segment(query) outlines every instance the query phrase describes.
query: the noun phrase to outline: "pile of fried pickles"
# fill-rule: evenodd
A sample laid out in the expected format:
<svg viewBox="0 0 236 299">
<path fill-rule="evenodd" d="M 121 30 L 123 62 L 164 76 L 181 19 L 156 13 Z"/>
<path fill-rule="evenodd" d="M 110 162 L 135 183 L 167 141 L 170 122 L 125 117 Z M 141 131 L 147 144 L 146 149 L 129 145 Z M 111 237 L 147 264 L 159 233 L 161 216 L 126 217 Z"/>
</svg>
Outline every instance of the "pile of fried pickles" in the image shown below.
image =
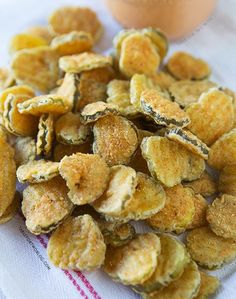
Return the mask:
<svg viewBox="0 0 236 299">
<path fill-rule="evenodd" d="M 206 62 L 185 52 L 176 52 L 166 61 L 168 41 L 163 32 L 155 28 L 121 30 L 114 38 L 112 53 L 106 56 L 92 50 L 102 34 L 104 28 L 92 9 L 81 7 L 61 7 L 51 14 L 47 26 L 32 27 L 12 38 L 10 44 L 10 68 L 0 68 L 0 224 L 12 219 L 16 213 L 23 213 L 27 229 L 34 235 L 51 233 L 47 249 L 49 261 L 63 269 L 90 271 L 101 268 L 115 281 L 129 286 L 146 299 L 176 299 L 207 298 L 219 288 L 219 280 L 201 269 L 214 270 L 236 259 L 236 96 L 233 91 L 209 80 L 211 69 Z M 150 227 L 149 233 L 135 233 L 134 221 L 144 220 Z M 175 237 L 186 232 L 185 244 Z M 15 188 L 24 183 L 22 195 Z"/>
</svg>

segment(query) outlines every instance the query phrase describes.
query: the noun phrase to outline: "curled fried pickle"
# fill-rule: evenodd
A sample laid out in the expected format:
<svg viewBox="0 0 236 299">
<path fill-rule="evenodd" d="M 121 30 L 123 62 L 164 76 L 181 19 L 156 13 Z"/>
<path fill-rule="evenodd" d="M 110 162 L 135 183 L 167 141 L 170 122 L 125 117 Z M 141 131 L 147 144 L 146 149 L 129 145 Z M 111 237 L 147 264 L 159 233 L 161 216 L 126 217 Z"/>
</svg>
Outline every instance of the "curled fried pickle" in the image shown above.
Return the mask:
<svg viewBox="0 0 236 299">
<path fill-rule="evenodd" d="M 36 146 L 36 151 L 37 155 L 41 155 L 41 154 L 47 157 L 51 155 L 52 148 L 53 144 L 54 134 L 54 119 L 52 114 L 44 114 L 40 116 L 38 130 Z"/>
</svg>

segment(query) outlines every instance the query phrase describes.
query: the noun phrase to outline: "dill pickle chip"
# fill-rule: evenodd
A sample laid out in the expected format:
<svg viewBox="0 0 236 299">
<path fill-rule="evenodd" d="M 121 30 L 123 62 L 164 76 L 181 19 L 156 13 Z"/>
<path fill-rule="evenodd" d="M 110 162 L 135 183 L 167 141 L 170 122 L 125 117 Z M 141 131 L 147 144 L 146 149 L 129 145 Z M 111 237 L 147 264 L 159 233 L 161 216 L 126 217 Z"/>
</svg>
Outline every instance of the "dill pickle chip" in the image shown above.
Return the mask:
<svg viewBox="0 0 236 299">
<path fill-rule="evenodd" d="M 216 87 L 217 84 L 207 80 L 196 81 L 188 80 L 181 80 L 175 82 L 168 87 L 168 90 L 172 99 L 176 102 L 182 107 L 186 107 L 193 103 L 197 102 L 202 93 L 206 92 L 210 89 L 214 87 Z"/>
<path fill-rule="evenodd" d="M 138 181 L 136 171 L 130 167 L 121 165 L 117 165 L 110 168 L 110 176 L 108 185 L 106 190 L 102 196 L 94 202 L 92 204 L 95 209 L 100 213 L 104 214 L 108 218 L 113 218 L 120 215 L 124 208 L 125 203 L 132 197 L 135 192 Z"/>
<path fill-rule="evenodd" d="M 159 125 L 170 126 L 174 126 L 185 127 L 190 123 L 190 119 L 186 112 L 181 109 L 178 104 L 171 101 L 162 94 L 155 90 L 147 90 L 142 92 L 140 100 L 141 106 L 142 111 L 149 116 Z"/>
<path fill-rule="evenodd" d="M 192 221 L 194 217 L 195 210 L 194 201 L 194 195 L 191 189 L 184 187 L 181 184 L 170 188 L 165 189 L 166 196 L 166 200 L 164 208 L 160 211 L 147 220 L 148 224 L 149 224 L 154 228 L 160 231 L 165 232 L 175 232 L 179 234 L 186 230 L 188 226 Z"/>
<path fill-rule="evenodd" d="M 232 164 L 224 167 L 221 171 L 219 177 L 219 184 L 218 186 L 219 192 L 231 195 L 236 196 L 236 164 Z"/>
<path fill-rule="evenodd" d="M 105 159 L 108 165 L 111 166 L 119 164 L 128 164 L 132 156 L 135 152 L 138 146 L 138 139 L 136 129 L 134 125 L 124 117 L 113 115 L 109 115 L 100 119 L 94 124 L 93 129 L 94 136 L 93 151 L 96 154 L 98 154 Z"/>
<path fill-rule="evenodd" d="M 176 127 L 172 127 L 174 128 L 167 129 L 165 133 L 165 136 L 169 139 L 174 141 L 180 144 L 187 149 L 197 155 L 207 160 L 208 158 L 209 150 L 210 150 L 204 142 L 203 142 L 188 130 Z"/>
<path fill-rule="evenodd" d="M 71 31 L 71 32 L 57 36 L 53 39 L 50 45 L 52 49 L 54 49 L 61 56 L 77 54 L 88 51 L 90 51 L 93 45 L 93 39 L 90 33 L 82 31 Z"/>
<path fill-rule="evenodd" d="M 89 140 L 88 142 L 78 145 L 71 145 L 58 143 L 54 148 L 53 157 L 54 161 L 58 162 L 65 156 L 69 156 L 78 152 L 85 153 L 91 153 L 91 143 Z"/>
<path fill-rule="evenodd" d="M 167 68 L 170 73 L 175 77 L 182 80 L 184 79 L 195 80 L 199 80 L 207 78 L 210 74 L 211 70 L 209 66 L 204 60 L 193 57 L 192 55 L 185 52 L 175 52 L 169 59 L 167 63 Z"/>
<path fill-rule="evenodd" d="M 26 164 L 22 165 L 18 168 L 16 173 L 18 181 L 23 184 L 26 183 L 39 183 L 47 181 L 59 175 L 59 168 L 58 170 L 59 164 L 60 163 L 43 160 L 36 160 L 38 161 L 33 161 L 29 162 Z"/>
<path fill-rule="evenodd" d="M 5 89 L 14 85 L 15 81 L 14 77 L 11 71 L 12 70 L 10 70 L 6 68 L 0 68 L 0 91 L 5 90 Z M 1 103 L 1 99 L 0 101 Z"/>
<path fill-rule="evenodd" d="M 106 248 L 102 234 L 97 224 L 90 215 L 82 215 L 84 216 L 71 217 L 58 227 L 51 237 L 48 244 L 47 251 L 49 259 L 54 265 L 64 269 L 70 269 L 84 271 L 91 271 L 97 269 L 103 264 L 105 256 Z"/>
<path fill-rule="evenodd" d="M 51 155 L 52 148 L 53 144 L 54 134 L 54 119 L 52 114 L 42 114 L 40 118 L 39 122 L 37 138 L 36 147 L 36 154 L 39 155 L 43 155 L 47 157 Z"/>
<path fill-rule="evenodd" d="M 120 57 L 121 47 L 124 40 L 129 36 L 134 33 L 137 33 L 138 31 L 139 30 L 131 29 L 124 29 L 120 31 L 119 31 L 115 36 L 113 40 L 113 45 L 115 49 L 116 53 L 116 55 L 118 58 Z"/>
<path fill-rule="evenodd" d="M 197 179 L 190 182 L 184 182 L 184 185 L 190 188 L 197 194 L 199 194 L 205 197 L 211 196 L 217 193 L 218 189 L 217 184 L 211 176 L 205 171 L 204 171 L 201 176 Z"/>
<path fill-rule="evenodd" d="M 230 132 L 223 135 L 211 146 L 209 156 L 208 162 L 210 166 L 218 170 L 219 170 L 223 169 L 226 165 L 230 165 L 236 162 L 236 129 L 234 129 L 230 131 Z"/>
<path fill-rule="evenodd" d="M 108 115 L 117 114 L 116 105 L 115 105 L 111 103 L 105 103 L 101 101 L 99 101 L 87 105 L 83 108 L 80 114 L 81 115 L 81 119 L 83 123 L 87 124 L 95 122 L 99 119 L 104 117 Z"/>
<path fill-rule="evenodd" d="M 112 104 L 116 106 L 116 109 L 119 114 L 128 118 L 134 118 L 138 117 L 140 113 L 139 112 L 131 103 L 130 101 L 130 97 L 129 93 L 122 93 L 124 94 L 115 95 L 107 98 L 106 101 L 107 103 Z"/>
<path fill-rule="evenodd" d="M 61 57 L 59 60 L 59 67 L 64 71 L 70 73 L 81 73 L 81 72 L 104 67 L 108 67 L 112 65 L 112 61 L 111 57 L 89 52 L 83 52 L 85 53 L 74 55 Z"/>
<path fill-rule="evenodd" d="M 134 238 L 135 234 L 135 230 L 133 226 L 129 223 L 125 223 L 109 222 L 103 219 L 100 219 L 96 220 L 101 231 L 103 235 L 105 244 L 110 245 L 115 247 L 124 245 Z"/>
<path fill-rule="evenodd" d="M 186 111 L 191 121 L 189 125 L 188 124 L 188 129 L 200 139 L 209 146 L 217 140 L 221 136 L 225 133 L 229 131 L 233 126 L 234 119 L 234 115 L 232 99 L 222 91 L 216 88 L 213 88 L 208 91 L 202 94 L 199 99 L 197 103 L 194 103 L 187 107 Z"/>
<path fill-rule="evenodd" d="M 193 199 L 195 210 L 194 216 L 192 222 L 188 225 L 187 229 L 193 229 L 198 227 L 205 226 L 207 223 L 206 218 L 206 214 L 208 206 L 208 203 L 204 197 L 203 197 L 199 194 L 195 194 L 193 197 Z"/>
<path fill-rule="evenodd" d="M 36 143 L 34 139 L 30 137 L 17 137 L 13 145 L 14 147 L 15 152 L 15 156 L 14 156 L 17 167 L 23 164 L 25 164 L 31 161 L 35 160 L 36 154 Z"/>
<path fill-rule="evenodd" d="M 191 181 L 196 179 L 200 177 L 203 172 L 205 168 L 204 160 L 200 157 L 190 152 L 185 148 L 181 145 L 164 137 L 156 136 L 149 137 L 145 137 L 141 144 L 142 155 L 147 162 L 149 170 L 153 177 L 168 187 L 172 187 L 178 184 L 183 180 L 187 180 Z"/>
<path fill-rule="evenodd" d="M 18 105 L 23 103 L 28 100 L 29 100 L 29 96 L 25 95 L 17 95 L 9 94 L 6 99 L 4 106 L 3 116 L 4 120 L 4 124 L 7 130 L 11 133 L 15 135 L 22 136 L 35 136 L 37 132 L 38 122 L 38 118 L 34 116 L 30 115 L 24 115 L 18 112 Z"/>
<path fill-rule="evenodd" d="M 35 26 L 27 28 L 26 33 L 27 33 L 33 36 L 42 38 L 43 39 L 47 41 L 47 44 L 51 44 L 50 43 L 54 37 L 54 33 L 53 35 L 49 30 L 48 26 L 41 26 L 37 25 L 39 26 Z"/>
<path fill-rule="evenodd" d="M 27 49 L 16 52 L 12 59 L 11 66 L 15 79 L 18 84 L 27 84 L 39 91 L 44 92 L 48 92 L 56 86 L 56 82 L 58 78 L 59 74 L 58 63 L 58 54 L 48 46 L 43 46 L 45 47 L 40 47 L 31 49 Z"/>
<path fill-rule="evenodd" d="M 161 252 L 157 258 L 157 264 L 156 268 L 154 272 L 150 278 L 140 285 L 133 287 L 139 292 L 143 292 L 150 293 L 157 290 L 169 285 L 173 281 L 179 278 L 183 273 L 185 268 L 190 260 L 189 256 L 184 246 L 181 242 L 170 236 L 164 234 L 159 236 L 161 244 Z"/>
<path fill-rule="evenodd" d="M 68 113 L 63 115 L 58 119 L 57 120 L 55 124 L 55 130 L 57 141 L 62 143 L 65 144 L 69 144 L 78 145 L 86 142 L 88 139 L 90 135 L 90 128 L 81 122 L 81 118 L 79 114 L 74 114 L 71 112 Z"/>
<path fill-rule="evenodd" d="M 64 6 L 66 7 L 61 7 L 56 10 L 50 15 L 49 20 L 49 27 L 52 32 L 56 34 L 62 34 L 69 33 L 72 31 L 84 31 L 90 33 L 93 37 L 96 42 L 100 38 L 103 31 L 103 27 L 96 14 L 93 10 L 87 7 L 74 6 Z"/>
<path fill-rule="evenodd" d="M 20 195 L 17 191 L 12 202 L 7 208 L 4 213 L 0 216 L 0 224 L 3 224 L 11 220 L 15 215 L 20 208 Z"/>
<path fill-rule="evenodd" d="M 176 79 L 166 72 L 162 71 L 160 71 L 151 77 L 152 80 L 154 84 L 159 86 L 163 91 L 169 89 L 169 88 L 172 84 L 172 83 L 176 82 Z"/>
<path fill-rule="evenodd" d="M 149 38 L 137 32 L 132 34 L 125 38 L 121 46 L 121 51 L 119 63 L 119 67 L 122 74 L 128 78 L 132 77 L 135 73 L 150 75 L 154 75 L 159 66 L 160 62 L 160 57 L 157 50 Z"/>
<path fill-rule="evenodd" d="M 37 235 L 43 233 L 47 233 L 53 230 L 69 216 L 72 211 L 73 205 L 69 199 L 67 195 L 68 190 L 65 183 L 62 178 L 58 176 L 46 182 L 43 182 L 36 184 L 29 185 L 23 192 L 22 211 L 26 219 L 26 225 L 29 231 Z"/>
<path fill-rule="evenodd" d="M 109 82 L 107 86 L 107 91 L 108 97 L 111 97 L 116 96 L 122 94 L 129 94 L 130 88 L 130 82 L 127 80 L 122 80 L 114 79 Z"/>
<path fill-rule="evenodd" d="M 225 194 L 224 194 L 220 197 L 215 199 L 212 204 L 208 207 L 206 217 L 212 231 L 217 235 L 225 238 L 229 238 L 236 239 L 236 223 L 235 219 L 236 211 L 236 197 L 231 195 Z"/>
<path fill-rule="evenodd" d="M 222 90 L 229 96 L 232 98 L 234 111 L 234 121 L 233 128 L 236 128 L 236 93 L 233 91 L 227 88 L 223 88 Z"/>
<path fill-rule="evenodd" d="M 14 159 L 14 151 L 12 147 L 2 138 L 0 138 L 0 153 L 1 157 L 0 162 L 0 217 L 4 214 L 6 210 L 12 202 L 15 194 L 16 186 L 16 177 L 15 173 L 16 171 L 16 167 Z"/>
<path fill-rule="evenodd" d="M 143 294 L 143 298 L 146 299 L 170 299 L 168 298 L 175 299 L 190 299 L 195 298 L 199 290 L 201 281 L 201 277 L 197 266 L 192 260 L 186 267 L 182 275 L 176 280 L 170 283 L 169 285 L 162 289 L 149 294 Z"/>
<path fill-rule="evenodd" d="M 102 195 L 106 188 L 109 180 L 110 170 L 106 163 L 104 159 L 97 155 L 89 154 L 77 153 L 70 156 L 66 156 L 60 161 L 59 170 L 60 174 L 66 181 L 68 188 L 70 189 L 68 195 L 71 200 L 74 204 L 81 205 L 92 202 L 99 198 Z"/>
<path fill-rule="evenodd" d="M 187 233 L 187 248 L 193 260 L 194 260 L 201 266 L 205 268 L 211 269 L 220 268 L 224 263 L 228 263 L 234 260 L 236 256 L 236 244 L 235 240 L 223 238 L 213 233 L 209 227 L 199 227 L 201 228 L 196 228 Z"/>
<path fill-rule="evenodd" d="M 23 114 L 29 114 L 37 116 L 39 116 L 46 113 L 49 113 L 57 115 L 63 114 L 69 111 L 70 107 L 68 106 L 68 102 L 66 98 L 62 96 L 55 94 L 51 94 L 47 95 L 43 95 L 35 97 L 24 102 L 19 104 L 18 107 L 19 112 Z"/>
<path fill-rule="evenodd" d="M 208 299 L 210 295 L 213 295 L 219 287 L 220 285 L 220 281 L 215 277 L 208 274 L 204 272 L 200 271 L 201 281 L 200 288 L 196 297 L 194 298 L 197 299 Z"/>
<path fill-rule="evenodd" d="M 104 265 L 104 271 L 115 280 L 130 285 L 141 284 L 151 276 L 155 270 L 157 263 L 157 258 L 161 251 L 160 238 L 159 240 L 158 236 L 152 233 L 148 233 L 144 234 L 138 235 L 127 244 L 117 247 L 108 246 L 106 253 Z"/>
<path fill-rule="evenodd" d="M 47 44 L 48 44 L 46 40 L 40 37 L 35 36 L 28 33 L 21 33 L 12 37 L 10 44 L 9 50 L 10 54 L 13 54 L 18 51 L 25 49 L 29 49 L 38 47 L 43 46 L 47 46 Z"/>
</svg>

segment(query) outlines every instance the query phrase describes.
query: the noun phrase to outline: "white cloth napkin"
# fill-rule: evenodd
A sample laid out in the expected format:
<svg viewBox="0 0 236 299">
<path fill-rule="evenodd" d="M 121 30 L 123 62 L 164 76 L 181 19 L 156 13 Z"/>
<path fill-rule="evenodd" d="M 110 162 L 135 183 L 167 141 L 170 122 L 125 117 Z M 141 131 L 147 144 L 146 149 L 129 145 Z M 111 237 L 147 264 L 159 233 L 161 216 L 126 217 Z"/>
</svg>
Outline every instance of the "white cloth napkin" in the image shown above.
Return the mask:
<svg viewBox="0 0 236 299">
<path fill-rule="evenodd" d="M 101 270 L 93 273 L 83 273 L 71 271 L 63 271 L 53 266 L 47 259 L 46 248 L 48 240 L 46 236 L 34 236 L 28 232 L 20 215 L 17 215 L 12 221 L 0 226 L 0 287 L 1 291 L 0 298 L 15 299 L 76 299 L 81 298 L 102 299 L 140 298 L 137 294 L 133 293 L 129 288 L 113 282 Z M 213 75 L 212 79 L 232 89 L 236 89 L 236 61 L 235 57 L 236 43 L 236 21 L 235 17 L 236 5 L 236 0 L 220 0 L 212 17 L 189 37 L 172 45 L 169 54 L 178 49 L 186 50 L 208 61 L 212 67 Z M 43 24 L 51 11 L 57 7 L 70 4 L 90 6 L 96 10 L 106 29 L 104 37 L 97 47 L 98 51 L 104 51 L 110 47 L 113 36 L 121 27 L 111 17 L 101 1 L 91 0 L 64 1 L 60 0 L 54 1 L 42 0 L 38 1 L 28 0 L 0 0 L 0 65 L 7 65 L 9 60 L 7 49 L 10 37 L 15 34 L 34 24 Z M 222 285 L 215 299 L 236 299 L 236 263 L 232 263 L 220 270 L 212 272 L 221 279 Z M 139 225 L 139 230 L 144 230 L 144 225 Z"/>
</svg>

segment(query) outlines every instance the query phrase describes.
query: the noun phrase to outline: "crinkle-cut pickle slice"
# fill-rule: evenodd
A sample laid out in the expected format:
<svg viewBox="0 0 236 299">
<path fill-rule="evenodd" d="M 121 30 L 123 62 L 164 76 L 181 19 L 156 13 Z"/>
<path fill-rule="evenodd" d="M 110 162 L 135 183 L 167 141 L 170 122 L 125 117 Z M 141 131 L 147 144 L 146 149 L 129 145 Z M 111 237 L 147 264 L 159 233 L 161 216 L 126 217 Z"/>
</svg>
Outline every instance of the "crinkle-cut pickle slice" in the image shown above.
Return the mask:
<svg viewBox="0 0 236 299">
<path fill-rule="evenodd" d="M 149 170 L 154 178 L 159 180 L 162 183 L 168 187 L 172 187 L 178 184 L 183 180 L 187 180 L 191 181 L 196 179 L 200 177 L 203 172 L 205 168 L 204 160 L 200 157 L 190 152 L 181 145 L 164 137 L 156 136 L 149 137 L 145 137 L 142 142 L 141 145 L 142 154 L 147 162 Z"/>
<path fill-rule="evenodd" d="M 60 174 L 66 181 L 66 183 L 70 191 L 69 191 L 68 195 L 71 200 L 74 204 L 81 205 L 92 202 L 99 198 L 102 195 L 106 188 L 109 180 L 110 170 L 106 163 L 104 159 L 97 155 L 91 154 L 76 153 L 70 156 L 66 156 L 60 161 L 59 170 Z"/>
<path fill-rule="evenodd" d="M 93 39 L 90 33 L 82 31 L 72 31 L 69 33 L 57 36 L 52 40 L 51 45 L 52 49 L 53 49 L 58 52 L 60 56 L 70 55 L 77 54 L 88 51 L 90 51 L 93 45 Z"/>
<path fill-rule="evenodd" d="M 17 170 L 16 174 L 18 179 L 20 183 L 39 183 L 50 180 L 54 177 L 59 175 L 59 168 L 58 170 L 59 164 L 60 163 L 43 160 L 38 160 L 36 161 L 32 161 L 20 166 Z"/>
<path fill-rule="evenodd" d="M 190 119 L 186 112 L 181 109 L 178 104 L 173 102 L 168 99 L 161 93 L 155 90 L 147 90 L 142 92 L 140 101 L 141 103 L 141 107 L 144 113 L 151 117 L 157 124 L 167 126 L 172 126 L 185 127 L 190 123 Z"/>
<path fill-rule="evenodd" d="M 152 233 L 148 233 L 144 234 L 138 235 L 127 244 L 119 247 L 108 247 L 106 253 L 104 265 L 104 269 L 106 273 L 112 277 L 113 279 L 123 283 L 133 285 L 140 284 L 147 280 L 153 273 L 157 265 L 157 258 L 161 251 L 160 238 L 159 240 L 158 236 Z"/>
<path fill-rule="evenodd" d="M 57 141 L 62 143 L 64 144 L 68 144 L 77 145 L 85 143 L 88 139 L 90 135 L 90 129 L 87 125 L 82 124 L 80 115 L 78 114 L 74 114 L 71 112 L 68 113 L 63 115 L 58 119 L 57 120 L 55 124 L 55 130 Z"/>
<path fill-rule="evenodd" d="M 193 199 L 195 210 L 194 216 L 191 222 L 187 227 L 187 229 L 193 229 L 197 227 L 205 226 L 207 224 L 206 215 L 208 204 L 207 200 L 199 194 L 194 194 Z"/>
<path fill-rule="evenodd" d="M 225 166 L 234 164 L 236 160 L 236 129 L 234 129 L 227 133 L 222 136 L 211 146 L 209 156 L 208 162 L 210 166 L 218 170 L 222 170 Z"/>
<path fill-rule="evenodd" d="M 211 71 L 210 67 L 209 66 L 204 60 L 193 57 L 192 55 L 185 52 L 175 52 L 169 59 L 167 63 L 167 68 L 170 73 L 175 77 L 179 79 L 201 80 L 206 78 L 210 75 Z"/>
<path fill-rule="evenodd" d="M 85 153 L 91 153 L 91 143 L 89 140 L 88 142 L 78 145 L 73 145 L 63 144 L 59 143 L 55 145 L 53 153 L 53 160 L 59 163 L 64 156 L 69 156 L 78 152 Z"/>
<path fill-rule="evenodd" d="M 207 274 L 201 271 L 200 270 L 201 281 L 200 288 L 198 293 L 195 299 L 208 299 L 210 295 L 213 295 L 216 291 L 218 288 L 220 284 L 220 281 L 215 277 Z"/>
<path fill-rule="evenodd" d="M 211 269 L 220 268 L 224 263 L 228 263 L 234 260 L 236 256 L 236 244 L 235 240 L 231 239 L 223 238 L 217 235 L 208 227 L 199 227 L 201 228 L 196 228 L 191 231 L 187 234 L 187 248 L 193 260 L 194 260 L 201 266 L 205 268 Z"/>
<path fill-rule="evenodd" d="M 44 93 L 48 92 L 56 86 L 56 82 L 59 76 L 58 59 L 59 58 L 58 53 L 47 46 L 30 49 L 27 49 L 16 52 L 12 59 L 11 66 L 13 74 L 18 84 L 27 84 L 31 86 L 31 87 Z"/>
<path fill-rule="evenodd" d="M 119 63 L 120 71 L 128 78 L 132 77 L 133 75 L 137 73 L 139 74 L 154 75 L 159 66 L 160 62 L 160 57 L 156 48 L 150 39 L 138 32 L 132 34 L 125 38 L 121 46 L 121 51 Z"/>
<path fill-rule="evenodd" d="M 9 50 L 10 54 L 13 54 L 18 51 L 25 49 L 29 49 L 38 47 L 43 46 L 47 46 L 48 44 L 46 40 L 40 37 L 35 36 L 28 33 L 21 33 L 12 37 L 10 44 Z"/>
<path fill-rule="evenodd" d="M 47 249 L 48 257 L 53 264 L 63 269 L 70 269 L 84 271 L 91 271 L 97 269 L 103 264 L 105 256 L 106 248 L 102 234 L 97 224 L 90 215 L 85 215 L 67 219 L 62 225 L 60 225 L 52 235 L 49 241 Z"/>
<path fill-rule="evenodd" d="M 210 88 L 216 87 L 217 84 L 213 82 L 206 80 L 197 81 L 187 80 L 181 80 L 179 81 L 173 82 L 168 88 L 171 98 L 172 99 L 176 102 L 182 107 L 186 107 L 193 103 L 196 103 L 203 92 L 207 92 Z"/>
<path fill-rule="evenodd" d="M 66 104 L 68 103 L 66 98 L 62 96 L 55 94 L 52 94 L 48 95 L 43 95 L 35 97 L 24 102 L 19 104 L 17 106 L 20 113 L 25 114 L 29 114 L 37 116 L 39 116 L 46 113 L 49 113 L 57 115 L 63 114 L 69 111 L 70 107 Z"/>
<path fill-rule="evenodd" d="M 3 90 L 4 90 L 9 87 L 13 85 L 14 85 L 15 81 L 14 76 L 12 74 L 11 70 L 10 70 L 6 68 L 2 68 L 1 66 L 0 71 L 0 91 Z"/>
<path fill-rule="evenodd" d="M 166 202 L 164 208 L 160 211 L 147 220 L 148 224 L 150 224 L 153 228 L 158 230 L 162 232 L 170 232 L 181 233 L 186 230 L 187 226 L 192 222 L 194 215 L 195 211 L 194 200 L 194 195 L 191 189 L 182 186 L 182 185 L 178 185 L 171 188 L 165 189 L 166 195 Z"/>
<path fill-rule="evenodd" d="M 124 208 L 125 203 L 130 199 L 135 192 L 135 188 L 137 185 L 137 175 L 134 169 L 130 167 L 122 165 L 119 165 L 111 167 L 110 172 L 109 184 L 108 185 L 105 193 L 97 200 L 93 202 L 93 206 L 98 212 L 103 214 L 107 217 L 115 217 L 120 215 Z"/>
<path fill-rule="evenodd" d="M 40 116 L 38 130 L 36 146 L 36 151 L 37 155 L 41 155 L 42 154 L 47 157 L 50 156 L 52 150 L 54 135 L 54 119 L 52 114 L 44 114 Z"/>
<path fill-rule="evenodd" d="M 208 207 L 207 214 L 206 216 L 209 223 L 210 227 L 215 234 L 222 237 L 236 239 L 236 197 L 231 195 L 230 195 L 225 194 L 220 197 L 215 199 L 212 204 Z"/>
<path fill-rule="evenodd" d="M 4 213 L 0 216 L 0 224 L 3 224 L 11 220 L 15 215 L 20 208 L 20 195 L 17 191 L 12 202 L 7 208 Z"/>
<path fill-rule="evenodd" d="M 128 164 L 132 156 L 135 152 L 138 146 L 138 139 L 136 129 L 134 125 L 124 117 L 113 115 L 109 115 L 100 119 L 94 124 L 93 129 L 94 136 L 93 151 L 96 154 L 98 154 L 105 159 L 108 165 L 111 166 L 121 164 Z"/>
<path fill-rule="evenodd" d="M 199 271 L 197 266 L 192 260 L 186 267 L 181 277 L 174 281 L 169 284 L 169 285 L 162 289 L 149 294 L 142 294 L 144 299 L 181 299 L 190 299 L 195 298 L 199 290 L 201 279 Z"/>
<path fill-rule="evenodd" d="M 115 105 L 111 103 L 106 103 L 101 101 L 97 101 L 99 102 L 96 102 L 86 105 L 81 112 L 81 118 L 82 122 L 86 124 L 90 123 L 95 122 L 99 119 L 105 116 L 112 114 L 117 114 L 117 112 L 116 105 Z"/>
<path fill-rule="evenodd" d="M 93 37 L 96 42 L 100 38 L 103 31 L 103 27 L 96 14 L 93 10 L 87 7 L 73 6 L 65 6 L 59 8 L 52 13 L 49 18 L 49 25 L 50 31 L 57 35 L 68 33 L 75 30 L 78 31 L 84 31 L 90 33 Z"/>
<path fill-rule="evenodd" d="M 112 60 L 110 56 L 105 56 L 98 54 L 87 52 L 83 52 L 85 53 L 74 55 L 61 57 L 59 60 L 59 66 L 63 71 L 71 73 L 81 73 L 81 72 L 99 68 L 107 67 L 112 66 Z"/>
<path fill-rule="evenodd" d="M 190 260 L 189 256 L 184 246 L 181 242 L 170 236 L 166 235 L 160 235 L 161 248 L 161 252 L 157 258 L 157 266 L 154 272 L 150 278 L 140 285 L 139 285 L 134 288 L 140 292 L 150 293 L 154 291 L 162 288 L 169 285 L 173 281 L 179 278 L 183 273 L 185 268 Z"/>
<path fill-rule="evenodd" d="M 232 164 L 224 167 L 221 171 L 219 177 L 219 184 L 218 186 L 219 192 L 236 196 L 236 164 Z"/>
<path fill-rule="evenodd" d="M 205 143 L 204 143 L 196 136 L 189 131 L 185 129 L 175 127 L 166 130 L 165 135 L 167 138 L 181 144 L 182 145 L 187 149 L 197 155 L 198 155 L 204 159 L 208 159 L 209 150 L 210 150 Z"/>
<path fill-rule="evenodd" d="M 232 100 L 229 96 L 222 91 L 216 88 L 213 88 L 208 91 L 202 94 L 199 99 L 197 103 L 194 103 L 187 107 L 186 111 L 191 121 L 189 125 L 188 124 L 188 129 L 200 139 L 209 146 L 217 140 L 221 136 L 225 133 L 231 130 L 233 126 L 234 118 L 234 112 Z"/>
<path fill-rule="evenodd" d="M 72 211 L 73 205 L 69 199 L 67 195 L 68 190 L 63 179 L 59 177 L 56 177 L 48 181 L 37 184 L 29 185 L 23 192 L 22 211 L 26 219 L 26 225 L 29 231 L 37 235 L 43 233 L 47 233 L 53 230 L 61 223 L 67 218 Z"/>
</svg>

